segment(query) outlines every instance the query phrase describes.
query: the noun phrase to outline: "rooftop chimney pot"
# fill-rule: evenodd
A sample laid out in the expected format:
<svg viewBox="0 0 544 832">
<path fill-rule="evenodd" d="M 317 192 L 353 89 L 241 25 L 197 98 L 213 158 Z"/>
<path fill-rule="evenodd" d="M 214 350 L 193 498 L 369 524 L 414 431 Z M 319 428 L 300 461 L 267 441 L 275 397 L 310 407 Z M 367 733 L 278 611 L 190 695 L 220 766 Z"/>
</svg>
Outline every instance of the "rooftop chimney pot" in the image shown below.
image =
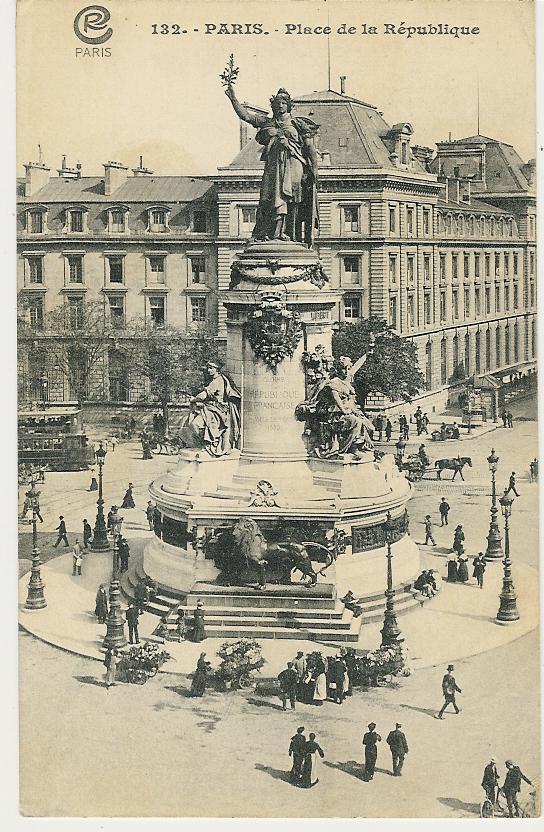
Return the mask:
<svg viewBox="0 0 544 832">
<path fill-rule="evenodd" d="M 346 77 L 347 76 L 344 75 L 340 76 L 340 91 L 342 95 L 344 95 L 346 90 Z"/>
</svg>

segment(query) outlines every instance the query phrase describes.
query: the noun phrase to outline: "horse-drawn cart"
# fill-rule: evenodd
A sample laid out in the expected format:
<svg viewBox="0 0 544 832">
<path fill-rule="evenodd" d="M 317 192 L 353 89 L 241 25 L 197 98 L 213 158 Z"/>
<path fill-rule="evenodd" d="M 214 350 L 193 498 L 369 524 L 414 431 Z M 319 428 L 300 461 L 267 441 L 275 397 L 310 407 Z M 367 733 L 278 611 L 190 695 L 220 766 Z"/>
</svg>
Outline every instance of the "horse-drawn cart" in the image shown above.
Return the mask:
<svg viewBox="0 0 544 832">
<path fill-rule="evenodd" d="M 406 474 L 407 479 L 411 482 L 415 482 L 420 481 L 427 470 L 429 466 L 429 461 L 425 462 L 419 454 L 414 454 L 401 461 L 400 466 L 400 470 Z"/>
</svg>

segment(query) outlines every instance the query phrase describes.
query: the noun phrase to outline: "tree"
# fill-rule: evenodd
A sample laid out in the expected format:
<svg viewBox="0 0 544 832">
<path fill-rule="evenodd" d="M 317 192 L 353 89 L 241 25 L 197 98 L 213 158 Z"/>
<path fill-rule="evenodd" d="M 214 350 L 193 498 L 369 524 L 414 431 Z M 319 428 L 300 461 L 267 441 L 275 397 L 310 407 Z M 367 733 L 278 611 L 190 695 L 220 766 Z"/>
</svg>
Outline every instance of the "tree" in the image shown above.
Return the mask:
<svg viewBox="0 0 544 832">
<path fill-rule="evenodd" d="M 217 344 L 211 336 L 201 333 L 192 334 L 169 325 L 150 327 L 144 320 L 135 319 L 128 323 L 123 335 L 116 344 L 116 348 L 125 359 L 131 370 L 148 380 L 151 394 L 161 407 L 166 431 L 168 431 L 169 404 L 180 396 L 191 395 L 201 389 L 204 383 L 204 370 L 208 361 L 218 361 L 219 355 Z"/>
<path fill-rule="evenodd" d="M 419 368 L 415 343 L 405 338 L 401 338 L 386 321 L 376 316 L 372 316 L 355 324 L 341 323 L 338 330 L 333 334 L 332 345 L 334 357 L 349 356 L 354 361 L 369 351 L 374 340 L 373 351 L 363 366 L 355 375 L 354 384 L 359 402 L 363 408 L 369 394 L 375 392 L 381 393 L 393 401 L 403 400 L 410 401 L 424 387 L 425 379 Z"/>
<path fill-rule="evenodd" d="M 89 381 L 93 371 L 105 360 L 118 331 L 110 317 L 108 307 L 102 300 L 69 302 L 60 305 L 32 324 L 29 302 L 26 298 L 20 298 L 18 308 L 18 337 L 21 344 L 30 345 L 32 352 L 43 348 L 49 365 L 58 369 L 69 382 L 70 386 L 79 404 L 88 397 Z"/>
</svg>

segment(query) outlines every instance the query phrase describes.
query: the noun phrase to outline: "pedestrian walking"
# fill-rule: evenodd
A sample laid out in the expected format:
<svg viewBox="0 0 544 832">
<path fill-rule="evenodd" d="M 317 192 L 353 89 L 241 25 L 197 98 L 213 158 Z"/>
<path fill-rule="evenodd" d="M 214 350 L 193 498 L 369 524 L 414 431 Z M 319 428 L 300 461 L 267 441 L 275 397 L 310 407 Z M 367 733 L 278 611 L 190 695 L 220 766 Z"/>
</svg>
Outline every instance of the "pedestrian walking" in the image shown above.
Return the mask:
<svg viewBox="0 0 544 832">
<path fill-rule="evenodd" d="M 206 660 L 206 653 L 202 652 L 198 660 L 191 686 L 190 695 L 194 697 L 202 697 L 206 688 L 208 674 L 211 669 L 211 663 Z"/>
<path fill-rule="evenodd" d="M 193 642 L 200 642 L 206 638 L 205 629 L 205 612 L 203 608 L 203 604 L 201 600 L 197 600 L 197 607 L 194 612 L 193 621 Z"/>
<path fill-rule="evenodd" d="M 538 481 L 538 460 L 536 457 L 533 461 L 533 474 L 535 482 Z"/>
<path fill-rule="evenodd" d="M 126 611 L 126 617 L 129 633 L 129 640 L 130 644 L 139 644 L 138 622 L 139 612 L 134 603 L 131 603 Z"/>
<path fill-rule="evenodd" d="M 503 423 L 503 427 L 506 428 L 508 427 L 508 418 L 507 413 L 504 409 L 501 415 L 501 416 Z"/>
<path fill-rule="evenodd" d="M 422 432 L 426 434 L 428 434 L 429 417 L 428 416 L 426 412 L 424 412 L 422 418 L 421 422 L 422 426 Z"/>
<path fill-rule="evenodd" d="M 442 682 L 442 690 L 444 698 L 444 703 L 436 717 L 443 720 L 443 715 L 447 707 L 451 702 L 457 715 L 460 711 L 456 703 L 455 694 L 463 691 L 459 688 L 453 675 L 454 666 L 450 664 L 447 669 L 447 672 L 444 676 Z"/>
<path fill-rule="evenodd" d="M 162 616 L 159 623 L 151 634 L 155 636 L 159 639 L 160 643 L 164 644 L 165 640 L 169 638 L 169 629 L 166 616 Z"/>
<path fill-rule="evenodd" d="M 102 624 L 106 623 L 108 612 L 108 596 L 105 584 L 102 583 L 98 588 L 96 595 L 95 606 L 95 615 L 99 623 Z"/>
<path fill-rule="evenodd" d="M 393 428 L 392 429 L 392 424 L 389 418 L 386 419 L 385 427 L 385 431 L 386 441 L 389 443 L 391 440 Z"/>
<path fill-rule="evenodd" d="M 91 468 L 91 481 L 89 489 L 90 492 L 97 491 L 98 489 L 98 483 L 96 477 L 95 470 Z"/>
<path fill-rule="evenodd" d="M 462 583 L 466 583 L 469 579 L 468 568 L 468 557 L 464 554 L 464 550 L 459 553 L 458 557 L 457 570 L 457 581 Z"/>
<path fill-rule="evenodd" d="M 345 695 L 350 696 L 352 695 L 354 682 L 356 673 L 356 660 L 354 648 L 348 648 L 345 651 L 343 647 L 340 652 L 346 667 L 346 671 L 348 680 L 348 686 Z"/>
<path fill-rule="evenodd" d="M 513 428 L 513 415 L 510 410 L 509 412 L 508 410 L 507 417 L 508 428 Z"/>
<path fill-rule="evenodd" d="M 494 806 L 497 798 L 497 792 L 499 777 L 496 766 L 495 759 L 492 757 L 485 767 L 481 784 L 486 794 L 487 800 L 488 798 Z"/>
<path fill-rule="evenodd" d="M 433 527 L 431 517 L 430 515 L 426 515 L 424 523 L 425 527 L 425 538 L 424 545 L 427 545 L 430 541 L 434 547 L 436 545 L 432 532 Z"/>
<path fill-rule="evenodd" d="M 82 555 L 81 546 L 77 538 L 76 539 L 73 548 L 73 576 L 81 576 L 82 572 Z"/>
<path fill-rule="evenodd" d="M 478 588 L 483 588 L 483 583 L 484 575 L 486 567 L 486 562 L 484 554 L 480 551 L 477 556 L 473 560 L 473 577 L 476 577 Z"/>
<path fill-rule="evenodd" d="M 377 743 L 381 741 L 381 736 L 375 731 L 376 727 L 375 723 L 372 722 L 368 724 L 368 730 L 363 737 L 363 743 L 365 750 L 365 780 L 372 780 L 374 775 L 377 758 Z"/>
<path fill-rule="evenodd" d="M 180 643 L 185 640 L 186 625 L 185 620 L 185 612 L 181 607 L 178 611 L 176 619 L 176 632 L 178 643 Z"/>
<path fill-rule="evenodd" d="M 312 673 L 311 683 L 313 684 L 312 703 L 316 706 L 322 706 L 323 702 L 327 700 L 327 679 L 324 665 L 320 662 Z"/>
<path fill-rule="evenodd" d="M 408 752 L 408 745 L 405 735 L 401 730 L 402 726 L 400 723 L 396 723 L 395 729 L 388 734 L 386 741 L 390 748 L 392 757 L 393 776 L 401 776 L 405 756 Z"/>
<path fill-rule="evenodd" d="M 115 436 L 112 436 L 110 440 L 112 453 L 113 452 L 115 452 L 116 441 L 117 441 Z"/>
<path fill-rule="evenodd" d="M 91 542 L 92 536 L 92 528 L 85 517 L 83 520 L 83 545 L 86 550 Z"/>
<path fill-rule="evenodd" d="M 463 525 L 459 524 L 454 531 L 454 539 L 452 547 L 453 551 L 457 553 L 457 556 L 463 552 L 464 548 L 465 535 L 463 529 Z"/>
<path fill-rule="evenodd" d="M 302 777 L 302 768 L 305 756 L 306 748 L 306 739 L 304 735 L 305 728 L 302 726 L 297 729 L 296 733 L 291 739 L 289 749 L 289 756 L 293 758 L 290 774 L 290 782 L 295 785 L 299 785 Z"/>
<path fill-rule="evenodd" d="M 128 571 L 129 565 L 130 550 L 129 545 L 125 537 L 119 536 L 117 543 L 117 547 L 120 564 L 120 572 L 122 573 Z"/>
<path fill-rule="evenodd" d="M 505 760 L 507 771 L 502 790 L 506 798 L 509 813 L 509 817 L 521 817 L 517 796 L 521 788 L 521 782 L 522 778 L 528 785 L 533 785 L 531 781 L 524 775 L 519 767 L 511 760 Z"/>
<path fill-rule="evenodd" d="M 140 614 L 143 614 L 145 605 L 149 599 L 149 593 L 147 585 L 145 580 L 139 580 L 135 588 L 134 593 L 134 597 L 135 603 L 138 608 Z"/>
<path fill-rule="evenodd" d="M 445 497 L 441 497 L 441 501 L 439 505 L 439 511 L 441 518 L 441 527 L 448 525 L 448 519 L 450 508 L 450 506 L 446 500 Z"/>
<path fill-rule="evenodd" d="M 516 476 L 513 470 L 509 478 L 509 483 L 508 487 L 505 492 L 505 496 L 511 491 L 513 491 L 517 498 L 520 496 L 516 488 Z"/>
<path fill-rule="evenodd" d="M 344 700 L 344 692 L 346 671 L 346 667 L 340 655 L 337 655 L 332 662 L 331 673 L 331 688 L 333 701 L 337 704 L 341 705 Z"/>
<path fill-rule="evenodd" d="M 109 691 L 109 687 L 116 684 L 116 671 L 119 657 L 118 652 L 118 648 L 115 647 L 107 649 L 104 660 L 104 664 L 106 668 L 106 676 L 105 681 L 106 687 Z"/>
<path fill-rule="evenodd" d="M 298 679 L 296 671 L 294 670 L 292 662 L 288 662 L 286 668 L 279 673 L 278 677 L 282 702 L 282 708 L 285 712 L 287 700 L 289 699 L 292 711 L 296 709 L 296 702 Z"/>
<path fill-rule="evenodd" d="M 301 775 L 301 787 L 306 788 L 310 788 L 319 782 L 318 773 L 318 756 L 323 759 L 325 755 L 322 748 L 317 742 L 315 733 L 310 733 L 304 749 L 304 757 Z"/>
<path fill-rule="evenodd" d="M 457 572 L 458 568 L 457 563 L 457 556 L 455 552 L 452 552 L 448 558 L 447 575 L 447 582 L 457 582 L 458 576 Z"/>
<path fill-rule="evenodd" d="M 128 487 L 125 493 L 121 507 L 125 509 L 130 509 L 135 508 L 135 502 L 133 496 L 133 484 L 129 481 Z"/>
<path fill-rule="evenodd" d="M 148 501 L 146 509 L 146 516 L 148 523 L 150 532 L 154 530 L 154 524 L 153 526 L 154 521 L 155 507 L 152 502 L 153 501 Z"/>
<path fill-rule="evenodd" d="M 113 535 L 113 523 L 115 518 L 117 514 L 117 506 L 112 505 L 108 512 L 106 520 L 107 532 Z"/>
<path fill-rule="evenodd" d="M 59 518 L 59 525 L 55 528 L 58 532 L 58 537 L 56 543 L 54 544 L 54 548 L 58 548 L 57 547 L 61 541 L 64 541 L 65 547 L 69 547 L 69 543 L 67 537 L 66 527 L 64 519 L 62 515 Z"/>
</svg>

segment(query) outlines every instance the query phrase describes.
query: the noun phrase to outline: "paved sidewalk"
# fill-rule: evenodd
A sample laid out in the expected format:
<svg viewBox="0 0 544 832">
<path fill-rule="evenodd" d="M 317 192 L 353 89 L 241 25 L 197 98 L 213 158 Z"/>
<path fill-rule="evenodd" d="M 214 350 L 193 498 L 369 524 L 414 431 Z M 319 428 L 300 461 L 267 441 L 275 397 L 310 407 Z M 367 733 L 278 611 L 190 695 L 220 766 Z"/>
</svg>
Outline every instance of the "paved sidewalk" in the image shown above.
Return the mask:
<svg viewBox="0 0 544 832">
<path fill-rule="evenodd" d="M 494 621 L 498 607 L 502 573 L 502 563 L 492 563 L 486 569 L 484 590 L 479 590 L 473 578 L 467 585 L 444 583 L 438 596 L 420 608 L 398 618 L 409 652 L 411 665 L 416 669 L 445 663 L 494 649 L 516 639 L 538 626 L 538 582 L 536 570 L 526 564 L 515 563 L 514 575 L 521 621 L 502 627 Z M 37 637 L 60 648 L 95 659 L 103 659 L 102 643 L 106 626 L 98 624 L 94 616 L 95 594 L 100 582 L 109 580 L 111 573 L 111 553 L 100 554 L 92 553 L 85 557 L 82 576 L 72 577 L 72 554 L 61 554 L 41 567 L 48 607 L 39 611 L 26 611 L 23 606 L 27 591 L 28 573 L 20 581 L 20 623 L 23 628 Z M 314 641 L 303 641 L 262 639 L 263 654 L 267 662 L 262 677 L 275 677 L 297 650 L 308 652 L 318 649 L 325 654 L 335 654 L 339 648 Z M 174 658 L 163 667 L 167 673 L 186 674 L 193 672 L 199 654 L 204 649 L 213 663 L 216 652 L 223 640 L 207 639 L 201 644 L 168 642 L 166 648 Z M 380 643 L 381 623 L 362 626 L 358 648 L 373 649 Z M 446 576 L 447 555 L 422 552 L 423 565 L 436 569 L 439 576 Z M 140 636 L 145 639 L 150 637 L 159 620 L 157 616 L 145 612 L 140 621 Z"/>
</svg>

